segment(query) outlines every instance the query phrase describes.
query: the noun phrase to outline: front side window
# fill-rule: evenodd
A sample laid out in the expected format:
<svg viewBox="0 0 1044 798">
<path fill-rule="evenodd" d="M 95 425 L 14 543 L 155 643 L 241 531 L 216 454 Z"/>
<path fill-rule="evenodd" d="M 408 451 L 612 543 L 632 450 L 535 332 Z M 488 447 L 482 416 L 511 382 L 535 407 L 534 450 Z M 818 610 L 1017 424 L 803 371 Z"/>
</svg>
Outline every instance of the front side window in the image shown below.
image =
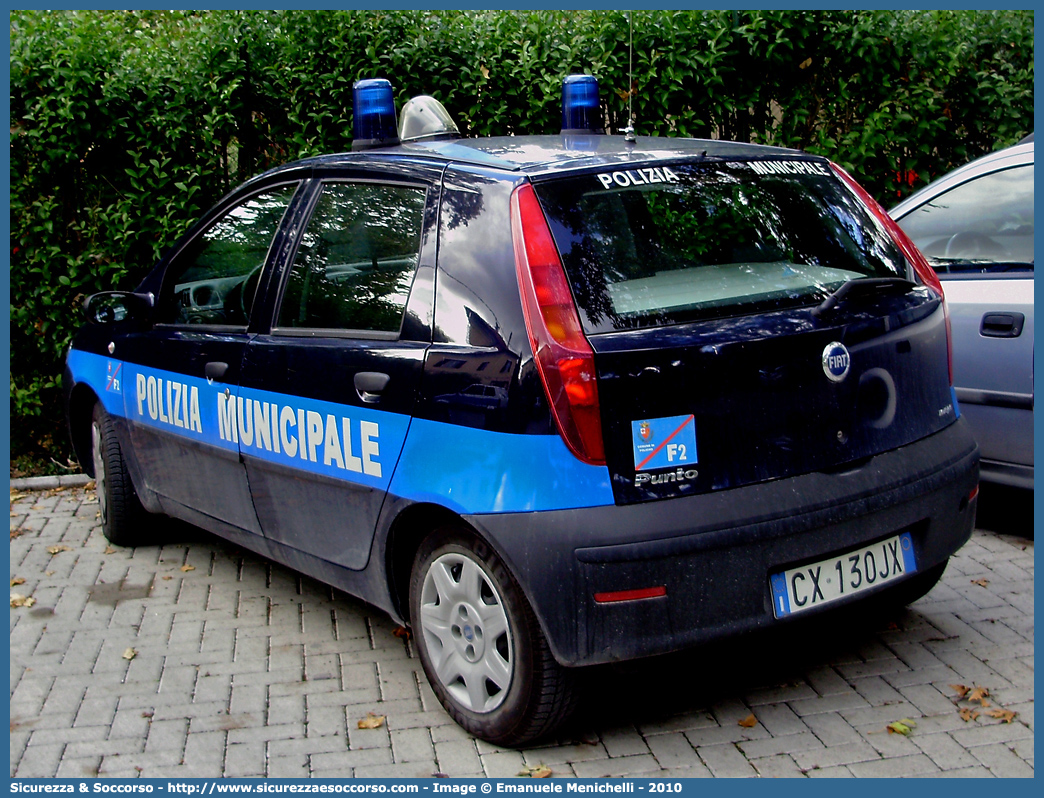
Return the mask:
<svg viewBox="0 0 1044 798">
<path fill-rule="evenodd" d="M 963 272 L 1033 271 L 1034 212 L 1033 165 L 1003 170 L 975 178 L 935 197 L 902 218 L 898 223 L 940 273 Z"/>
<path fill-rule="evenodd" d="M 907 277 L 907 264 L 891 238 L 824 164 L 794 161 L 681 164 L 540 182 L 535 188 L 551 224 L 587 333 L 667 325 L 705 318 L 732 316 L 815 303 L 846 281 L 863 277 Z"/>
<path fill-rule="evenodd" d="M 418 262 L 426 190 L 417 187 L 352 183 L 326 183 L 323 188 L 298 250 L 284 293 L 278 317 L 278 328 L 367 331 L 396 334 L 400 329 L 406 304 Z"/>
<path fill-rule="evenodd" d="M 246 326 L 263 267 L 276 232 L 296 189 L 296 184 L 289 184 L 258 194 L 234 207 L 189 244 L 171 263 L 166 273 L 160 305 L 160 318 L 167 323 L 193 325 Z"/>
</svg>

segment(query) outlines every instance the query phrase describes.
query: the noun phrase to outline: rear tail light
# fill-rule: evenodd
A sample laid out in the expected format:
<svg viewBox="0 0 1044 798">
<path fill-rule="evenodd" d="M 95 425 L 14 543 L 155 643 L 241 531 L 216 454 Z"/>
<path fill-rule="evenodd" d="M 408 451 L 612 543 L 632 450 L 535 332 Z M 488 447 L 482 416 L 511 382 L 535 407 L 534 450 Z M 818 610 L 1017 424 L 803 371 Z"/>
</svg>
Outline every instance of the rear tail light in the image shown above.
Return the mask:
<svg viewBox="0 0 1044 798">
<path fill-rule="evenodd" d="M 949 312 L 941 282 L 932 267 L 905 233 L 876 200 L 872 197 L 842 168 L 831 162 L 831 167 L 882 224 L 923 283 L 933 290 L 942 299 L 946 333 L 947 353 L 949 384 L 953 385 L 952 333 Z"/>
<path fill-rule="evenodd" d="M 527 183 L 518 187 L 511 196 L 511 223 L 516 266 L 527 329 L 537 366 L 560 434 L 571 451 L 582 461 L 595 465 L 603 465 L 605 461 L 597 384 L 593 352 L 583 332 L 577 311 L 557 249 L 532 185 Z"/>
</svg>

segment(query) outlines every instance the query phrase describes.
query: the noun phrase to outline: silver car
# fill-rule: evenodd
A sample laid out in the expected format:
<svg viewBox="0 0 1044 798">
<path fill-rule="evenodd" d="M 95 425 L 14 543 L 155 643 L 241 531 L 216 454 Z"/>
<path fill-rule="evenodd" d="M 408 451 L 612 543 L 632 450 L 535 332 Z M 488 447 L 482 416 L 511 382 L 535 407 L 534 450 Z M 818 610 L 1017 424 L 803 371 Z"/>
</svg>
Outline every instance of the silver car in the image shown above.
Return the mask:
<svg viewBox="0 0 1044 798">
<path fill-rule="evenodd" d="M 981 479 L 1022 488 L 1033 487 L 1033 247 L 1034 233 L 1033 148 L 1032 135 L 1015 146 L 985 156 L 944 176 L 897 205 L 889 212 L 933 265 L 944 285 L 953 331 L 953 377 L 961 411 L 972 425 L 982 451 Z"/>
</svg>

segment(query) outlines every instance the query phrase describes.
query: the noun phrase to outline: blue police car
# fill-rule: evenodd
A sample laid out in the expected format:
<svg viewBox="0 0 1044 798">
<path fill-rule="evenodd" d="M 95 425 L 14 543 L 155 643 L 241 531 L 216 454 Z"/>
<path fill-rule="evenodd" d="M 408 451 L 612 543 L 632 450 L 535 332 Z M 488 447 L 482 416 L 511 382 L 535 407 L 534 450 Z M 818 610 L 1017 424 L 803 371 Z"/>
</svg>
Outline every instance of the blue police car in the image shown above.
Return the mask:
<svg viewBox="0 0 1044 798">
<path fill-rule="evenodd" d="M 946 308 L 936 275 L 887 215 L 837 165 L 802 152 L 727 142 L 603 135 L 597 131 L 597 86 L 584 76 L 565 83 L 561 135 L 464 139 L 437 100 L 415 97 L 397 117 L 387 80 L 357 83 L 354 151 L 287 164 L 257 177 L 226 197 L 181 239 L 134 292 L 99 293 L 86 302 L 88 322 L 70 347 L 65 376 L 69 425 L 77 453 L 96 479 L 105 536 L 116 545 L 148 545 L 156 540 L 153 512 L 183 519 L 370 602 L 412 626 L 417 651 L 436 695 L 463 728 L 496 744 L 519 744 L 550 732 L 575 704 L 577 667 L 655 654 L 804 617 L 874 596 L 908 603 L 928 591 L 974 527 L 979 455 L 953 396 Z"/>
</svg>

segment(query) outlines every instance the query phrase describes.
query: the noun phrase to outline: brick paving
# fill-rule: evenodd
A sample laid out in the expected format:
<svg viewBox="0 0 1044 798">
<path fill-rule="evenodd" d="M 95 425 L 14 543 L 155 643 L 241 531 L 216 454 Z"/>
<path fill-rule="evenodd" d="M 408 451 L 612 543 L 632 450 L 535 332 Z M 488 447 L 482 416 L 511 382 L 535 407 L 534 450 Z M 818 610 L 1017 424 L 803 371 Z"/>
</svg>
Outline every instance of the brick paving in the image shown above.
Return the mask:
<svg viewBox="0 0 1044 798">
<path fill-rule="evenodd" d="M 385 615 L 350 597 L 188 527 L 180 543 L 134 549 L 111 548 L 101 535 L 93 491 L 65 486 L 45 491 L 12 491 L 10 552 L 12 592 L 33 599 L 31 606 L 11 607 L 11 775 L 17 777 L 339 777 L 514 776 L 527 766 L 548 765 L 556 776 L 744 777 L 1033 776 L 1033 539 L 979 529 L 951 563 L 941 585 L 907 611 L 823 620 L 666 657 L 588 670 L 580 710 L 558 739 L 518 752 L 474 740 L 453 723 L 434 699 L 410 643 Z M 959 701 L 953 684 L 989 690 L 980 702 Z M 357 728 L 370 712 L 387 717 L 380 729 Z M 887 732 L 888 723 L 913 721 L 907 736 Z M 1017 713 L 1009 722 L 987 714 L 1001 709 Z"/>
</svg>

